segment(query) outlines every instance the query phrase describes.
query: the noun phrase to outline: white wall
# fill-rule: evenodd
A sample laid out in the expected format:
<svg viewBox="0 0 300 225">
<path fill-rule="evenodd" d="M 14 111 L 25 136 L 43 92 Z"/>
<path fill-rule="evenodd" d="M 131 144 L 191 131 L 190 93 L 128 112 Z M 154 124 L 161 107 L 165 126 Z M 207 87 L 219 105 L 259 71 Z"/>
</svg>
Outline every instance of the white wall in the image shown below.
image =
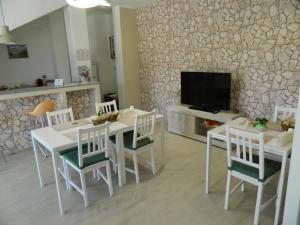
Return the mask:
<svg viewBox="0 0 300 225">
<path fill-rule="evenodd" d="M 58 10 L 48 15 L 50 34 L 51 41 L 53 52 L 52 50 L 55 69 L 55 73 L 56 77 L 62 78 L 64 79 L 64 83 L 70 83 L 71 81 L 70 71 L 68 49 L 67 44 L 66 33 L 63 10 Z"/>
<path fill-rule="evenodd" d="M 109 37 L 113 35 L 112 13 L 111 9 L 94 8 L 87 10 L 87 20 L 89 37 L 90 49 L 91 61 L 97 63 L 98 73 L 98 80 L 100 81 L 101 89 L 101 94 L 112 93 L 117 93 L 117 84 L 116 75 L 115 60 L 111 59 Z"/>
<path fill-rule="evenodd" d="M 115 38 L 116 52 L 117 79 L 118 85 L 118 90 L 120 102 L 120 107 L 124 108 L 128 107 L 132 105 L 136 107 L 136 108 L 140 108 L 141 104 L 140 84 L 139 69 L 138 41 L 137 34 L 136 13 L 135 9 L 126 8 L 117 6 L 113 6 L 113 18 Z"/>
<path fill-rule="evenodd" d="M 34 20 L 58 9 L 61 8 L 67 4 L 65 0 L 1 0 L 3 7 L 4 14 L 6 23 L 9 25 L 10 29 L 14 29 Z M 0 20 L 0 23 L 2 23 L 2 20 Z"/>
<path fill-rule="evenodd" d="M 296 120 L 296 125 L 294 137 L 293 147 L 290 165 L 287 190 L 285 207 L 284 212 L 284 216 L 283 225 L 299 225 L 300 223 L 300 217 L 299 213 L 300 209 L 299 210 L 300 204 L 300 181 L 299 177 L 300 165 L 300 97 L 299 97 L 297 113 Z"/>
<path fill-rule="evenodd" d="M 28 50 L 29 58 L 19 59 L 9 59 L 7 49 L 5 45 L 0 45 L 0 83 L 12 87 L 21 83 L 26 83 L 33 84 L 35 80 L 45 74 L 50 78 L 60 77 L 68 80 L 70 76 L 70 71 L 69 67 L 65 32 L 64 27 L 63 14 L 61 10 L 60 10 L 25 25 L 13 31 L 12 32 L 16 42 L 20 44 L 27 44 Z"/>
<path fill-rule="evenodd" d="M 80 82 L 79 69 L 80 66 L 86 66 L 91 70 L 91 63 L 89 55 L 83 54 L 85 55 L 82 59 L 81 55 L 79 58 L 78 51 L 80 50 L 89 51 L 90 47 L 89 48 L 89 43 L 87 23 L 86 10 L 77 8 L 70 6 L 66 6 L 64 9 L 64 13 L 66 32 L 68 50 L 70 65 L 72 80 L 72 82 Z"/>
</svg>

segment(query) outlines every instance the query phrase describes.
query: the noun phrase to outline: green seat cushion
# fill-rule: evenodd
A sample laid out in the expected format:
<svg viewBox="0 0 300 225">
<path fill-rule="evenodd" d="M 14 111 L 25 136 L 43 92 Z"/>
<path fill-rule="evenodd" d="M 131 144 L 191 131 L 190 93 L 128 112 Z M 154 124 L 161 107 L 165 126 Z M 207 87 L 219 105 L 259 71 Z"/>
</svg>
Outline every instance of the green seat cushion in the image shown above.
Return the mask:
<svg viewBox="0 0 300 225">
<path fill-rule="evenodd" d="M 73 147 L 59 151 L 58 154 L 61 156 L 65 154 L 73 151 L 77 151 L 78 149 L 78 147 L 76 146 L 74 147 Z M 82 149 L 84 153 L 87 153 L 87 144 L 83 144 Z M 92 143 L 91 146 L 92 148 Z"/>
<path fill-rule="evenodd" d="M 137 140 L 136 148 L 133 148 L 132 144 L 133 142 L 133 138 L 134 132 L 132 131 L 128 131 L 123 134 L 124 143 L 124 147 L 125 147 L 132 150 L 136 150 L 140 148 L 150 144 L 154 142 L 149 138 L 145 138 L 138 141 Z M 110 140 L 115 144 L 116 144 L 116 137 L 114 136 L 110 136 Z"/>
<path fill-rule="evenodd" d="M 73 151 L 77 151 L 78 147 L 76 147 L 78 146 L 66 149 L 63 150 L 58 152 L 59 155 L 61 156 L 65 154 Z"/>
<path fill-rule="evenodd" d="M 109 160 L 105 155 L 105 153 L 100 153 L 83 159 L 83 166 L 81 167 L 79 167 L 78 154 L 78 152 L 76 151 L 70 151 L 72 152 L 65 153 L 63 156 L 64 159 L 68 161 L 74 165 L 79 168 L 82 169 L 89 166 L 93 165 L 97 163 Z"/>
<path fill-rule="evenodd" d="M 264 164 L 265 166 L 265 170 L 264 179 L 259 179 L 259 169 L 257 168 L 252 167 L 236 161 L 233 161 L 231 167 L 228 168 L 231 170 L 233 170 L 241 173 L 256 179 L 262 182 L 263 182 L 267 179 L 273 175 L 281 169 L 281 162 L 279 162 L 269 159 L 265 158 Z M 259 159 L 260 158 L 256 155 L 253 155 L 253 161 L 254 163 L 258 163 Z M 248 153 L 247 155 L 247 159 L 249 157 Z"/>
</svg>

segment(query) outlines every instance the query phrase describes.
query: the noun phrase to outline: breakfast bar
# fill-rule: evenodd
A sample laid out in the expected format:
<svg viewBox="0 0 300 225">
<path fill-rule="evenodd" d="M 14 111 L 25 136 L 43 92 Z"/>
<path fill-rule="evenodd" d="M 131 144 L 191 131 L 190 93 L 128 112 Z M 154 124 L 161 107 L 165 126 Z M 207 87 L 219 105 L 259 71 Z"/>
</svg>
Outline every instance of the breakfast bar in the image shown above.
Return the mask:
<svg viewBox="0 0 300 225">
<path fill-rule="evenodd" d="M 100 87 L 99 82 L 90 82 L 86 83 L 73 83 L 58 87 L 50 86 L 27 88 L 13 89 L 0 92 L 0 149 L 5 150 L 20 150 L 29 148 L 31 143 L 30 130 L 34 129 L 35 124 L 33 119 L 29 114 L 38 104 L 46 99 L 50 99 L 54 101 L 57 109 L 72 107 L 74 112 L 74 117 L 78 119 L 90 116 L 94 109 L 96 102 L 101 102 Z"/>
</svg>

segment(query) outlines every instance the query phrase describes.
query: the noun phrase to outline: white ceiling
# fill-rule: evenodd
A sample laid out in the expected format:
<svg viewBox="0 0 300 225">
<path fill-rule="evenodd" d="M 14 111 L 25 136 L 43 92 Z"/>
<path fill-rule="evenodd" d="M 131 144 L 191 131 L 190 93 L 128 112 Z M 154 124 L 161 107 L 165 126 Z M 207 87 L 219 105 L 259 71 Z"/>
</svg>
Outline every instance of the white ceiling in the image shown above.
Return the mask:
<svg viewBox="0 0 300 225">
<path fill-rule="evenodd" d="M 146 5 L 154 1 L 155 0 L 107 0 L 110 2 L 115 5 L 125 6 L 135 8 L 141 7 Z"/>
</svg>

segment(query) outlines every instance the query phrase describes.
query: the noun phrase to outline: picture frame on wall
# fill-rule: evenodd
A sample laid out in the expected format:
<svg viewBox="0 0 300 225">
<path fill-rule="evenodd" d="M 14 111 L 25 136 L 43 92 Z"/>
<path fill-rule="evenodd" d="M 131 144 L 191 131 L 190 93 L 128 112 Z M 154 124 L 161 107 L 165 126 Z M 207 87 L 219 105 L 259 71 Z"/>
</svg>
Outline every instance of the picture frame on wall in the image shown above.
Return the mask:
<svg viewBox="0 0 300 225">
<path fill-rule="evenodd" d="M 115 59 L 115 49 L 114 40 L 114 36 L 110 36 L 109 39 L 110 47 L 110 51 L 111 59 Z"/>
<path fill-rule="evenodd" d="M 10 45 L 7 45 L 7 47 L 9 59 L 16 59 L 25 58 L 29 58 L 27 47 L 27 45 L 23 44 L 14 44 Z"/>
</svg>

